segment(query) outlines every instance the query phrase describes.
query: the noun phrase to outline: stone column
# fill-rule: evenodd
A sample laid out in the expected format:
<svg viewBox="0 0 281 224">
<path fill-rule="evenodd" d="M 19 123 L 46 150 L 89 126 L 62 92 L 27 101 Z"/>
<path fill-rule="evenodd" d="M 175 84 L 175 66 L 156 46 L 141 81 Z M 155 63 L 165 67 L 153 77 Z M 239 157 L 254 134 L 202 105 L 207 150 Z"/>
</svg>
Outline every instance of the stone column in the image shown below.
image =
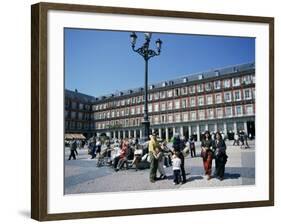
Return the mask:
<svg viewBox="0 0 281 224">
<path fill-rule="evenodd" d="M 122 132 L 118 131 L 118 139 L 121 139 L 121 133 Z"/>
<path fill-rule="evenodd" d="M 131 138 L 131 130 L 129 130 L 128 133 L 128 137 Z"/>
<path fill-rule="evenodd" d="M 162 138 L 162 131 L 160 127 L 158 130 L 158 135 L 161 140 Z"/>
<path fill-rule="evenodd" d="M 244 130 L 245 134 L 247 134 L 248 136 L 247 123 L 245 120 L 244 125 Z"/>
<path fill-rule="evenodd" d="M 127 138 L 126 137 L 125 133 L 126 134 L 125 130 L 123 130 L 123 131 L 123 139 Z"/>
<path fill-rule="evenodd" d="M 138 137 L 137 136 L 136 130 L 134 130 L 134 138 Z"/>
<path fill-rule="evenodd" d="M 165 130 L 166 134 L 166 141 L 170 140 L 169 139 L 169 134 L 167 126 Z"/>
<path fill-rule="evenodd" d="M 224 123 L 224 131 L 223 131 L 226 139 L 227 136 L 227 125 L 225 121 Z"/>
<path fill-rule="evenodd" d="M 236 133 L 237 135 L 237 123 L 235 122 L 233 123 L 233 127 L 234 131 L 233 129 L 235 135 Z"/>
<path fill-rule="evenodd" d="M 197 141 L 200 141 L 200 128 L 198 123 L 197 128 Z"/>
<path fill-rule="evenodd" d="M 188 126 L 188 134 L 189 134 L 188 138 L 192 135 L 193 135 L 192 131 L 191 126 Z"/>
<path fill-rule="evenodd" d="M 117 132 L 113 131 L 113 136 L 114 140 L 116 137 L 116 133 Z"/>
<path fill-rule="evenodd" d="M 214 132 L 217 132 L 218 131 L 217 124 L 216 122 L 214 125 Z"/>
<path fill-rule="evenodd" d="M 142 138 L 142 129 L 140 129 L 140 138 Z"/>
<path fill-rule="evenodd" d="M 180 135 L 183 136 L 184 136 L 183 130 L 183 126 L 181 126 L 180 129 Z"/>
</svg>

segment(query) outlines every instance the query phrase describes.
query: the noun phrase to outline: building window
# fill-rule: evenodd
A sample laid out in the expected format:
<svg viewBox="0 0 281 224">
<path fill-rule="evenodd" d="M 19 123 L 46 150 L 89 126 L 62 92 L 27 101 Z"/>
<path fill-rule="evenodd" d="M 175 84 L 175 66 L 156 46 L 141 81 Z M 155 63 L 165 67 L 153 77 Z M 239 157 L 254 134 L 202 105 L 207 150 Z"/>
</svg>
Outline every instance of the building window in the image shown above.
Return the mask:
<svg viewBox="0 0 281 224">
<path fill-rule="evenodd" d="M 227 107 L 226 106 L 225 111 L 227 117 L 231 117 L 232 115 L 232 107 Z"/>
<path fill-rule="evenodd" d="M 173 121 L 173 115 L 168 115 L 168 123 L 172 123 Z"/>
<path fill-rule="evenodd" d="M 207 114 L 207 119 L 213 119 L 214 117 L 214 113 L 213 109 L 208 109 Z"/>
<path fill-rule="evenodd" d="M 209 105 L 213 104 L 213 96 L 211 95 L 207 95 L 207 105 Z"/>
<path fill-rule="evenodd" d="M 81 103 L 79 105 L 79 109 L 82 110 L 83 110 L 84 105 Z"/>
<path fill-rule="evenodd" d="M 126 108 L 125 111 L 125 115 L 129 115 L 129 108 Z"/>
<path fill-rule="evenodd" d="M 240 91 L 235 91 L 234 93 L 235 101 L 237 101 L 241 100 L 241 98 Z"/>
<path fill-rule="evenodd" d="M 154 100 L 158 100 L 159 98 L 159 92 L 155 92 L 157 93 L 154 93 Z"/>
<path fill-rule="evenodd" d="M 157 112 L 159 111 L 159 104 L 157 103 L 155 104 L 154 105 L 154 111 Z"/>
<path fill-rule="evenodd" d="M 165 123 L 165 115 L 162 115 L 161 118 L 161 123 Z"/>
<path fill-rule="evenodd" d="M 71 119 L 76 119 L 76 112 L 73 112 L 72 110 L 71 115 Z"/>
<path fill-rule="evenodd" d="M 148 94 L 148 100 L 151 101 L 152 101 L 152 94 Z"/>
<path fill-rule="evenodd" d="M 174 96 L 177 96 L 175 97 L 180 96 L 180 89 L 175 89 L 174 92 Z"/>
<path fill-rule="evenodd" d="M 77 103 L 73 101 L 71 103 L 71 107 L 72 109 L 76 109 L 77 107 Z"/>
<path fill-rule="evenodd" d="M 238 105 L 240 106 L 236 106 L 236 114 L 237 116 L 241 116 L 243 114 L 242 111 L 242 106 Z"/>
<path fill-rule="evenodd" d="M 183 121 L 188 121 L 188 113 L 183 113 Z"/>
<path fill-rule="evenodd" d="M 190 100 L 190 106 L 193 107 L 195 106 L 195 97 L 191 97 Z"/>
<path fill-rule="evenodd" d="M 221 88 L 221 81 L 220 80 L 216 80 L 215 82 L 214 80 L 214 89 L 216 89 L 217 90 Z"/>
<path fill-rule="evenodd" d="M 244 92 L 244 99 L 251 99 L 251 94 L 250 89 L 245 89 Z"/>
<path fill-rule="evenodd" d="M 186 95 L 187 93 L 187 87 L 182 87 L 181 89 L 181 93 L 182 95 Z"/>
<path fill-rule="evenodd" d="M 175 122 L 181 122 L 180 115 L 181 114 L 176 114 L 175 117 Z"/>
<path fill-rule="evenodd" d="M 154 123 L 157 124 L 159 123 L 159 116 L 154 116 Z"/>
<path fill-rule="evenodd" d="M 241 78 L 237 77 L 232 79 L 232 83 L 234 87 L 240 86 L 240 79 Z"/>
<path fill-rule="evenodd" d="M 252 79 L 251 81 L 251 75 L 246 75 L 245 77 L 244 75 L 242 79 L 243 81 L 242 80 L 243 84 L 247 84 L 245 85 L 250 84 L 251 84 Z"/>
<path fill-rule="evenodd" d="M 203 84 L 198 84 L 197 87 L 197 92 L 203 92 L 204 88 L 203 90 Z"/>
<path fill-rule="evenodd" d="M 173 92 L 174 91 L 171 90 L 167 91 L 167 95 L 168 97 L 172 97 L 173 96 Z"/>
<path fill-rule="evenodd" d="M 132 107 L 131 110 L 131 114 L 134 115 L 135 113 L 135 107 Z"/>
<path fill-rule="evenodd" d="M 222 108 L 217 108 L 216 111 L 216 117 L 218 118 L 222 118 L 223 116 L 223 112 Z"/>
<path fill-rule="evenodd" d="M 165 111 L 166 109 L 166 104 L 167 103 L 163 102 L 161 104 L 161 111 Z"/>
<path fill-rule="evenodd" d="M 254 100 L 255 98 L 255 89 L 252 89 L 252 96 Z"/>
<path fill-rule="evenodd" d="M 189 87 L 189 92 L 192 94 L 196 93 L 195 92 L 195 86 L 194 85 Z"/>
<path fill-rule="evenodd" d="M 168 110 L 172 110 L 173 108 L 173 102 L 171 101 L 170 100 L 167 104 L 167 108 Z"/>
<path fill-rule="evenodd" d="M 152 112 L 152 104 L 148 104 L 148 112 Z"/>
<path fill-rule="evenodd" d="M 115 111 L 111 111 L 111 117 L 114 118 L 115 116 Z"/>
<path fill-rule="evenodd" d="M 162 99 L 166 97 L 166 93 L 167 92 L 163 91 L 161 92 L 160 93 L 160 98 Z"/>
<path fill-rule="evenodd" d="M 180 107 L 180 102 L 181 101 L 177 100 L 175 102 L 175 109 L 179 109 Z"/>
<path fill-rule="evenodd" d="M 196 120 L 196 111 L 191 111 L 190 116 L 191 114 L 191 119 L 192 121 Z"/>
<path fill-rule="evenodd" d="M 213 83 L 209 82 L 205 84 L 205 90 L 207 91 L 211 91 L 212 89 L 212 84 Z"/>
<path fill-rule="evenodd" d="M 248 115 L 252 115 L 253 113 L 253 105 L 246 105 L 245 109 L 246 107 L 246 114 Z"/>
<path fill-rule="evenodd" d="M 182 99 L 182 108 L 186 108 L 187 106 L 187 100 L 186 99 Z"/>
<path fill-rule="evenodd" d="M 217 104 L 222 103 L 222 97 L 221 93 L 219 93 L 215 95 L 216 101 Z"/>
<path fill-rule="evenodd" d="M 231 92 L 225 92 L 224 97 L 224 101 L 227 102 L 231 102 Z"/>
<path fill-rule="evenodd" d="M 204 110 L 200 110 L 198 113 L 199 116 L 199 120 L 201 120 L 205 119 L 205 111 Z"/>
<path fill-rule="evenodd" d="M 229 79 L 225 79 L 224 82 L 224 88 L 230 88 L 230 80 Z"/>
<path fill-rule="evenodd" d="M 199 96 L 198 99 L 198 105 L 200 106 L 204 105 L 204 97 L 203 96 Z"/>
</svg>

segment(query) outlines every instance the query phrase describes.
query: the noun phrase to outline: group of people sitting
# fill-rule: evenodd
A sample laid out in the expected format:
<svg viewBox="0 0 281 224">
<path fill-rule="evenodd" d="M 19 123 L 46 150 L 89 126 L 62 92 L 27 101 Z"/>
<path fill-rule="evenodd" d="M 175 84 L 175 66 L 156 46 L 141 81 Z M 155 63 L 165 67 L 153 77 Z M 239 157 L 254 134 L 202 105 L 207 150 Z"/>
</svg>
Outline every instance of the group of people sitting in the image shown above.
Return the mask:
<svg viewBox="0 0 281 224">
<path fill-rule="evenodd" d="M 167 177 L 164 167 L 172 166 L 174 179 L 173 177 L 174 184 L 186 183 L 185 161 L 185 157 L 191 150 L 192 156 L 195 156 L 195 146 L 194 142 L 186 141 L 177 134 L 173 137 L 171 149 L 167 146 L 167 142 L 158 142 L 157 137 L 157 133 L 152 133 L 148 142 L 139 145 L 138 139 L 123 139 L 121 140 L 115 139 L 113 143 L 112 140 L 105 140 L 102 147 L 100 138 L 89 144 L 93 146 L 91 152 L 92 158 L 98 157 L 97 166 L 108 165 L 113 167 L 116 172 L 122 169 L 126 169 L 133 168 L 137 170 L 141 167 L 144 168 L 150 168 L 149 180 L 153 183 L 158 180 L 166 179 Z M 209 131 L 206 131 L 203 136 L 201 143 L 201 151 L 200 155 L 202 158 L 204 171 L 208 181 L 212 176 L 212 161 L 215 160 L 215 174 L 221 181 L 224 178 L 225 166 L 228 157 L 226 153 L 226 145 L 223 138 L 219 132 L 217 132 L 213 139 Z M 156 176 L 158 171 L 161 176 Z"/>
</svg>

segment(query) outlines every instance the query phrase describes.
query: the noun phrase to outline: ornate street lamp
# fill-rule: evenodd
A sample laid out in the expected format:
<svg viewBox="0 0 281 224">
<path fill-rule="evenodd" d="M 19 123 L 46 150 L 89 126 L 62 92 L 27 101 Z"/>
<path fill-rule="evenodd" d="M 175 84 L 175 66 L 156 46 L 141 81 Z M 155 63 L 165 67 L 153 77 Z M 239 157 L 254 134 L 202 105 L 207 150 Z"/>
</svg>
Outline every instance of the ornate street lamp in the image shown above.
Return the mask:
<svg viewBox="0 0 281 224">
<path fill-rule="evenodd" d="M 145 42 L 143 44 L 141 48 L 135 49 L 136 39 L 137 41 L 137 36 L 135 32 L 133 32 L 130 36 L 131 43 L 133 51 L 136 52 L 144 58 L 145 62 L 145 73 L 144 94 L 144 119 L 142 123 L 143 127 L 143 138 L 146 142 L 149 138 L 150 122 L 149 123 L 148 112 L 148 93 L 147 95 L 148 89 L 148 60 L 153 57 L 155 56 L 159 56 L 161 51 L 162 42 L 159 38 L 156 42 L 157 51 L 156 51 L 149 49 L 149 46 L 152 34 L 150 33 L 144 33 L 145 38 Z"/>
</svg>

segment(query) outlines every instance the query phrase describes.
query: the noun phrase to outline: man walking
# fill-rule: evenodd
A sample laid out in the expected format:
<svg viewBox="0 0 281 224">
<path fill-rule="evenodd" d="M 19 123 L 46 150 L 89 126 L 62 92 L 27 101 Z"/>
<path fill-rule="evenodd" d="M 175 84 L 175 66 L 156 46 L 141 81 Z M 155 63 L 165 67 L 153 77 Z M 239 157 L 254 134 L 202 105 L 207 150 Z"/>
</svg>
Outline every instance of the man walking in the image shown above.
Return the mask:
<svg viewBox="0 0 281 224">
<path fill-rule="evenodd" d="M 70 148 L 70 150 L 71 152 L 69 156 L 69 159 L 67 160 L 71 160 L 72 156 L 74 160 L 76 160 L 75 151 L 77 155 L 78 154 L 77 151 L 77 144 L 75 140 L 71 143 Z"/>
</svg>

